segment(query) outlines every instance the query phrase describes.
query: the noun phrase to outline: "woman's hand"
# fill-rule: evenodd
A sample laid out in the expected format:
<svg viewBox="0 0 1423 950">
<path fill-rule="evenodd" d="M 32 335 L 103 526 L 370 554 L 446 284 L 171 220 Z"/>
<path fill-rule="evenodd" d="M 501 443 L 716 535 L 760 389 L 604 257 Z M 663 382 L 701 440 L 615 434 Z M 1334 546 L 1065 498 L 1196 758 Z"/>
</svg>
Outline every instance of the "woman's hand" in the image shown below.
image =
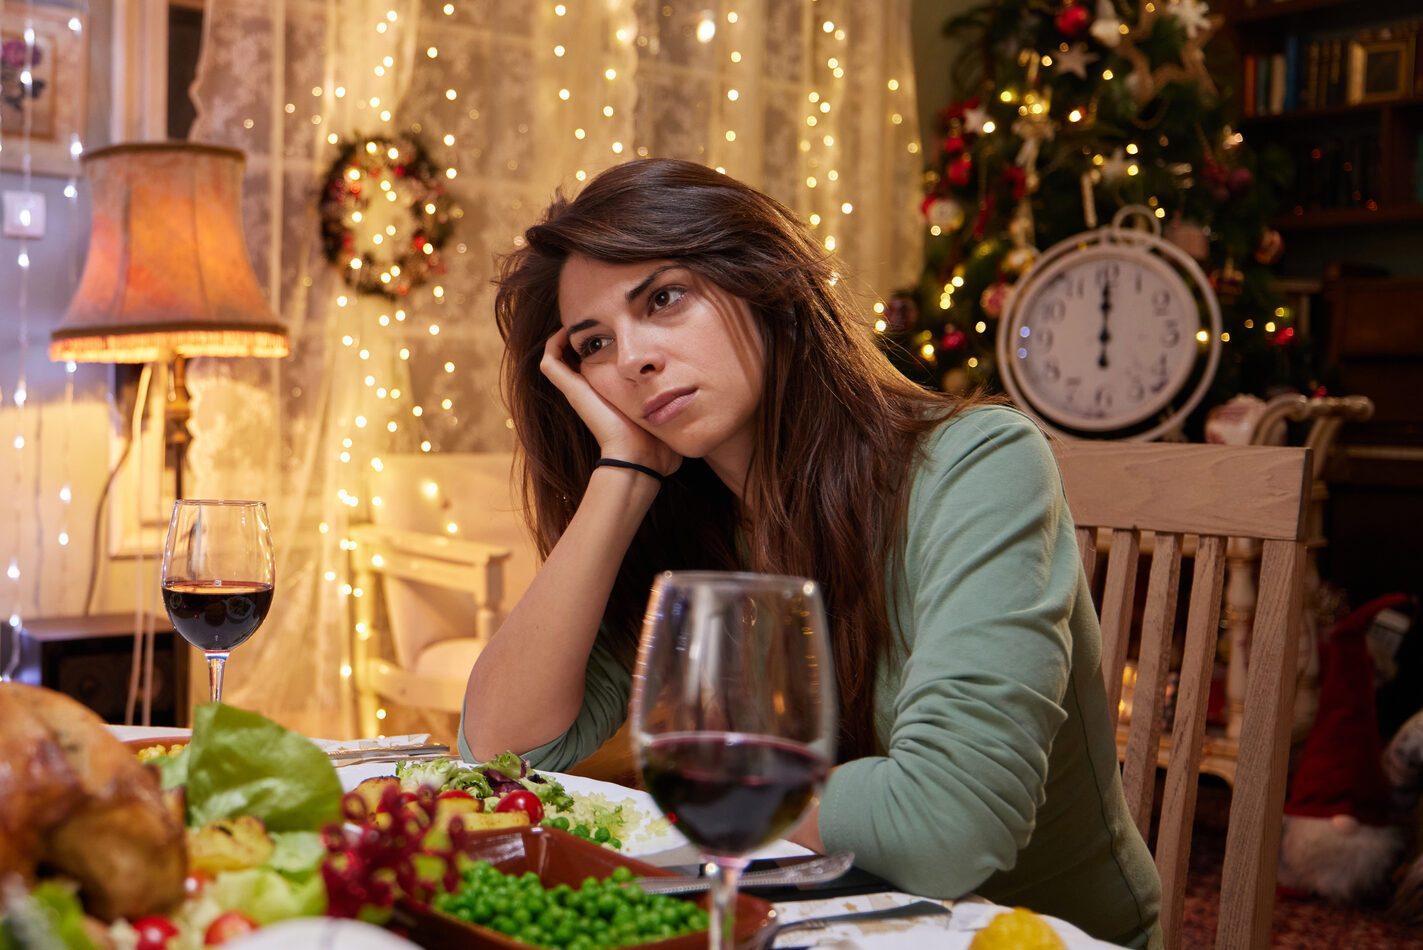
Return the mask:
<svg viewBox="0 0 1423 950">
<path fill-rule="evenodd" d="M 568 330 L 565 326 L 548 339 L 539 369 L 562 393 L 596 439 L 603 457 L 615 458 L 648 466 L 666 475 L 673 474 L 681 464 L 682 458 L 663 442 L 638 425 L 596 392 L 584 377 L 564 360 L 563 354 L 568 345 Z"/>
</svg>

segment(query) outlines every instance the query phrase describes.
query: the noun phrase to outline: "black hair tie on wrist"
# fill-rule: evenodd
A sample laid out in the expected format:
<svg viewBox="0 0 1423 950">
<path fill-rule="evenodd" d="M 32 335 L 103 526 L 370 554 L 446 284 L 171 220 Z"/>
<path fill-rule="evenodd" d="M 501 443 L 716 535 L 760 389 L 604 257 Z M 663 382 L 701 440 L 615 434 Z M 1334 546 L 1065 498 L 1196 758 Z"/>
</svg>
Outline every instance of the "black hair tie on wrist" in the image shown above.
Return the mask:
<svg viewBox="0 0 1423 950">
<path fill-rule="evenodd" d="M 605 458 L 599 458 L 593 467 L 612 467 L 628 469 L 650 476 L 660 484 L 665 481 L 665 476 L 661 473 L 652 468 L 636 463 L 619 459 Z"/>
</svg>

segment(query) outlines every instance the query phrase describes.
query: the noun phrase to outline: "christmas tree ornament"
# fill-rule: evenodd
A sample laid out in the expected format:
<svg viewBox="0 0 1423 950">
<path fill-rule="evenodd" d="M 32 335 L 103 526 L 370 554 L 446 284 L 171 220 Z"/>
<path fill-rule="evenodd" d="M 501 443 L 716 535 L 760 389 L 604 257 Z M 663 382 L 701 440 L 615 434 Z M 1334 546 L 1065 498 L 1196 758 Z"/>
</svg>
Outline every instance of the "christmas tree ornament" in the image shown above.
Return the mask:
<svg viewBox="0 0 1423 950">
<path fill-rule="evenodd" d="M 1284 240 L 1279 231 L 1267 227 L 1262 232 L 1253 254 L 1254 260 L 1263 265 L 1269 266 L 1277 263 L 1284 251 Z"/>
<path fill-rule="evenodd" d="M 973 104 L 964 109 L 963 115 L 963 131 L 967 134 L 979 134 L 983 132 L 989 116 L 988 110 L 980 105 L 979 101 L 976 97 L 967 101 Z"/>
<path fill-rule="evenodd" d="M 1164 237 L 1183 250 L 1199 263 L 1208 260 L 1210 249 L 1210 238 L 1205 228 L 1196 222 L 1185 220 L 1177 216 L 1164 226 Z"/>
<path fill-rule="evenodd" d="M 939 197 L 931 200 L 927 205 L 926 216 L 930 225 L 936 226 L 945 232 L 953 232 L 958 230 L 962 225 L 965 219 L 965 212 L 962 205 L 951 198 Z"/>
<path fill-rule="evenodd" d="M 1220 359 L 1221 313 L 1208 279 L 1195 260 L 1160 234 L 1160 223 L 1150 208 L 1138 205 L 1121 208 L 1110 226 L 1072 236 L 1045 251 L 1008 297 L 997 335 L 998 369 L 1015 402 L 1054 434 L 1069 437 L 1152 439 L 1178 428 L 1208 391 Z M 1148 231 L 1126 226 L 1132 218 L 1144 223 Z"/>
<path fill-rule="evenodd" d="M 1131 163 L 1127 160 L 1125 152 L 1122 148 L 1116 148 L 1112 154 L 1103 161 L 1099 168 L 1103 183 L 1111 183 L 1127 177 L 1127 169 Z"/>
<path fill-rule="evenodd" d="M 1038 250 L 1030 246 L 1015 246 L 1006 253 L 1000 263 L 1000 275 L 1010 280 L 1015 280 L 1019 278 L 1029 270 L 1038 256 Z"/>
<path fill-rule="evenodd" d="M 1064 43 L 1060 45 L 1059 50 L 1053 57 L 1054 65 L 1058 73 L 1063 75 L 1072 74 L 1083 80 L 1087 79 L 1087 67 L 1100 58 L 1097 54 L 1090 52 L 1086 44 L 1082 42 L 1076 42 L 1070 46 Z"/>
<path fill-rule="evenodd" d="M 1199 34 L 1211 30 L 1211 22 L 1208 5 L 1200 0 L 1172 0 L 1166 9 L 1166 13 L 1178 22 L 1189 39 L 1196 39 Z"/>
<path fill-rule="evenodd" d="M 945 170 L 945 180 L 955 187 L 964 187 L 968 185 L 972 176 L 973 163 L 970 154 L 964 153 L 953 159 Z"/>
<path fill-rule="evenodd" d="M 1117 51 L 1131 63 L 1131 69 L 1127 77 L 1128 89 L 1139 106 L 1144 106 L 1157 96 L 1165 85 L 1175 82 L 1196 84 L 1204 95 L 1215 96 L 1217 91 L 1206 65 L 1203 48 L 1223 21 L 1219 16 L 1208 17 L 1206 24 L 1184 42 L 1178 61 L 1164 63 L 1153 68 L 1149 57 L 1139 44 L 1149 41 L 1156 27 L 1156 4 L 1150 3 L 1143 6 L 1138 22 L 1122 37 Z"/>
<path fill-rule="evenodd" d="M 1244 274 L 1240 271 L 1231 258 L 1227 258 L 1223 265 L 1210 274 L 1210 285 L 1215 292 L 1222 300 L 1232 303 L 1238 298 L 1244 287 Z"/>
<path fill-rule="evenodd" d="M 1249 169 L 1244 167 L 1235 167 L 1228 172 L 1226 179 L 1226 187 L 1230 198 L 1238 199 L 1246 195 L 1254 183 L 1253 175 Z"/>
<path fill-rule="evenodd" d="M 980 297 L 980 308 L 983 314 L 992 319 L 997 319 L 1001 316 L 1012 293 L 1012 285 L 1004 281 L 998 281 L 985 288 Z"/>
<path fill-rule="evenodd" d="M 1103 46 L 1109 49 L 1116 49 L 1122 38 L 1121 28 L 1122 24 L 1118 16 L 1112 0 L 1097 0 L 1096 14 L 1090 27 L 1090 33 L 1095 40 Z"/>
<path fill-rule="evenodd" d="M 1075 38 L 1081 35 L 1087 28 L 1091 19 L 1091 15 L 1084 6 L 1079 5 L 1072 0 L 1067 0 L 1066 5 L 1057 15 L 1054 22 L 1057 28 L 1061 33 L 1069 38 Z"/>
<path fill-rule="evenodd" d="M 967 334 L 960 329 L 956 328 L 952 328 L 943 336 L 940 342 L 940 348 L 945 351 L 951 352 L 963 349 L 968 344 L 968 339 Z"/>
</svg>

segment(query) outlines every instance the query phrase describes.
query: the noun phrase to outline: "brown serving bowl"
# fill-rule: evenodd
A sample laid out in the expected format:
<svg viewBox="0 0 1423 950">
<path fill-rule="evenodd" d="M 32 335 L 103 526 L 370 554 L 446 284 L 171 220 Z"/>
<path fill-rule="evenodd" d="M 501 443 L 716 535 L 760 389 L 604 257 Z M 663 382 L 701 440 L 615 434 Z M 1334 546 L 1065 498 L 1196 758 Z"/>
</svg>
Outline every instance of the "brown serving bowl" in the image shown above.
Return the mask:
<svg viewBox="0 0 1423 950">
<path fill-rule="evenodd" d="M 564 883 L 576 889 L 588 875 L 603 880 L 618 867 L 627 867 L 637 876 L 676 876 L 671 873 L 559 830 L 538 826 L 480 832 L 470 859 L 487 861 L 502 872 L 518 875 L 534 870 L 547 889 Z M 407 907 L 400 912 L 398 922 L 407 926 L 409 938 L 424 948 L 498 948 L 502 950 L 528 950 L 529 945 L 490 929 L 432 909 L 420 911 Z M 774 911 L 768 902 L 740 893 L 737 898 L 735 931 L 738 944 L 745 944 L 774 918 Z M 639 950 L 701 950 L 706 947 L 707 933 L 703 931 L 664 940 L 638 944 Z M 693 901 L 706 910 L 709 905 L 709 895 L 703 894 Z"/>
</svg>

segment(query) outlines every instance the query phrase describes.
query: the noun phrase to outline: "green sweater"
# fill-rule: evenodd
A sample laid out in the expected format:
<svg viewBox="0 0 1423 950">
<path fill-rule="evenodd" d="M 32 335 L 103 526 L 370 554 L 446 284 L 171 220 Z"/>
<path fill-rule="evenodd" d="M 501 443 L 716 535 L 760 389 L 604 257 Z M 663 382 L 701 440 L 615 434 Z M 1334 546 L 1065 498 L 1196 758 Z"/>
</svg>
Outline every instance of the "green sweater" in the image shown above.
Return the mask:
<svg viewBox="0 0 1423 950">
<path fill-rule="evenodd" d="M 1100 670 L 1100 632 L 1058 472 L 1047 442 L 1032 422 L 1011 408 L 983 408 L 967 412 L 928 435 L 910 494 L 903 576 L 894 588 L 892 618 L 909 651 L 897 651 L 876 669 L 876 727 L 886 755 L 853 760 L 833 771 L 821 799 L 819 830 L 827 850 L 855 852 L 857 864 L 914 894 L 951 899 L 973 891 L 999 903 L 1021 905 L 1071 922 L 1098 938 L 1135 947 L 1158 943 L 1159 880 L 1150 853 L 1127 814 Z M 605 650 L 595 645 L 588 667 L 583 709 L 566 734 L 528 754 L 537 767 L 565 770 L 590 754 L 620 726 L 627 714 L 631 676 Z"/>
</svg>

